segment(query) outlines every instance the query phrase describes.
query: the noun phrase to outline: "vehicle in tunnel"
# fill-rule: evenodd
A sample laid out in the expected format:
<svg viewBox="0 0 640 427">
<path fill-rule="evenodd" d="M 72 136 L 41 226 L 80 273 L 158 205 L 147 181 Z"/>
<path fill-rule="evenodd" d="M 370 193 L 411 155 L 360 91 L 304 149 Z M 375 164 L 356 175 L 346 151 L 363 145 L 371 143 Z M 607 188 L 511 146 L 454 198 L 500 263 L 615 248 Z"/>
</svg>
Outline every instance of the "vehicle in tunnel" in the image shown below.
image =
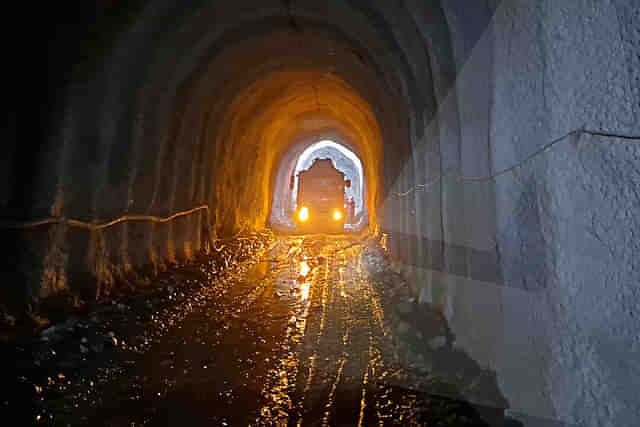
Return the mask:
<svg viewBox="0 0 640 427">
<path fill-rule="evenodd" d="M 365 0 L 290 1 L 282 0 L 146 0 L 54 2 L 11 3 L 7 16 L 29 16 L 29 37 L 20 37 L 8 46 L 19 67 L 5 67 L 9 78 L 0 172 L 0 230 L 5 254 L 0 259 L 0 344 L 31 333 L 44 338 L 67 321 L 105 307 L 123 314 L 127 336 L 118 337 L 118 349 L 138 347 L 137 318 L 151 288 L 158 288 L 158 308 L 172 310 L 177 290 L 169 291 L 163 275 L 182 265 L 190 268 L 170 283 L 192 282 L 188 275 L 210 262 L 203 284 L 216 299 L 236 258 L 271 263 L 272 251 L 295 246 L 275 240 L 298 229 L 298 174 L 310 168 L 314 159 L 328 157 L 352 184 L 345 192 L 355 200 L 355 219 L 346 207 L 343 234 L 313 240 L 354 240 L 353 252 L 380 246 L 389 266 L 360 271 L 372 280 L 394 276 L 376 291 L 398 294 L 399 317 L 427 324 L 421 313 L 433 309 L 448 322 L 433 338 L 402 326 L 397 334 L 408 342 L 393 351 L 419 360 L 417 349 L 440 352 L 442 342 L 468 353 L 481 366 L 491 368 L 513 414 L 554 420 L 533 425 L 638 427 L 640 370 L 640 214 L 640 151 L 640 0 L 567 0 L 563 1 Z M 22 360 L 22 349 L 5 368 L 17 380 L 21 369 L 37 371 L 36 381 L 19 381 L 25 404 L 44 398 L 58 402 L 57 387 L 74 387 L 60 380 L 36 394 L 33 384 L 49 385 L 45 374 L 58 374 Z M 83 371 L 82 360 L 107 359 L 102 348 L 66 360 L 51 341 L 65 372 Z M 425 355 L 416 384 L 430 383 L 439 365 Z M 205 354 L 235 353 L 233 341 Z M 165 327 L 150 323 L 152 333 L 182 326 L 168 321 Z M 253 316 L 236 330 L 248 335 L 253 329 Z M 312 222 L 319 218 L 309 205 L 301 216 Z M 230 334 L 216 321 L 206 333 Z M 485 375 L 459 388 L 463 392 L 485 381 Z M 152 345 L 148 358 L 169 359 Z M 274 239 L 243 240 L 272 231 Z M 332 347 L 339 356 L 344 350 L 338 339 Z M 222 371 L 220 364 L 209 363 L 208 372 Z M 232 301 L 221 320 L 235 312 Z M 100 320 L 101 347 L 103 330 L 112 326 Z M 339 266 L 322 256 L 321 264 Z M 175 354 L 184 353 L 176 340 Z"/>
<path fill-rule="evenodd" d="M 350 185 L 349 179 L 345 181 L 343 173 L 336 169 L 330 159 L 316 159 L 310 168 L 298 174 L 298 189 L 297 198 L 298 204 L 294 217 L 295 226 L 299 231 L 315 233 L 329 232 L 338 233 L 343 232 L 346 216 L 345 187 Z"/>
</svg>

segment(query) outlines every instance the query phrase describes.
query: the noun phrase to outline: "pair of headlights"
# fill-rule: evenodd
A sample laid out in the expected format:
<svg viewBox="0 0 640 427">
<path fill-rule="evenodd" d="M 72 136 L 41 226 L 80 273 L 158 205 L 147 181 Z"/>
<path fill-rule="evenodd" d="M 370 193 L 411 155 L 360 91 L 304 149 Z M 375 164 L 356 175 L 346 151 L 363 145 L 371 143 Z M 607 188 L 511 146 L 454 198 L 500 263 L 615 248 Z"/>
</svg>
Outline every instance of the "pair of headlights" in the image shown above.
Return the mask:
<svg viewBox="0 0 640 427">
<path fill-rule="evenodd" d="M 309 220 L 310 216 L 310 212 L 308 207 L 307 206 L 303 206 L 299 209 L 298 214 L 298 220 L 301 222 L 305 222 Z M 331 212 L 331 218 L 335 221 L 339 221 L 343 219 L 343 214 L 341 210 L 339 209 L 333 209 Z"/>
</svg>

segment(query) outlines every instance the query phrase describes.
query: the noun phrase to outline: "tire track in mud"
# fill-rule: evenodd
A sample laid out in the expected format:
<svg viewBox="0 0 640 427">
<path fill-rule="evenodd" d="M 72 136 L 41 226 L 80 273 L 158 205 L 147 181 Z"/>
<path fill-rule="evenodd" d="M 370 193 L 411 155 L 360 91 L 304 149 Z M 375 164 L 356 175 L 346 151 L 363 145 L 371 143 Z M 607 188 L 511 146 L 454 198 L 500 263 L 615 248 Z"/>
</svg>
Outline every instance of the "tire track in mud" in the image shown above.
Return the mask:
<svg viewBox="0 0 640 427">
<path fill-rule="evenodd" d="M 298 413 L 289 419 L 289 425 L 368 425 L 381 423 L 380 405 L 375 387 L 380 375 L 384 378 L 386 371 L 381 355 L 383 350 L 379 342 L 385 335 L 380 301 L 362 269 L 359 248 L 323 252 L 326 262 L 322 263 L 312 278 L 312 312 L 320 315 L 311 316 L 299 354 L 301 365 L 307 368 L 298 370 L 297 395 L 292 400 L 299 399 Z"/>
<path fill-rule="evenodd" d="M 342 318 L 347 325 L 350 332 L 347 339 L 343 341 L 345 358 L 341 362 L 336 381 L 326 405 L 326 415 L 323 421 L 323 425 L 356 425 L 360 426 L 396 424 L 403 425 L 419 425 L 416 415 L 417 396 L 410 391 L 392 392 L 388 383 L 390 370 L 400 371 L 392 356 L 391 339 L 384 323 L 384 316 L 381 299 L 363 269 L 360 254 L 360 248 L 352 248 L 341 253 L 331 266 L 335 285 L 328 318 Z M 325 334 L 329 340 L 338 334 Z M 327 343 L 321 349 L 331 348 Z M 326 357 L 331 358 L 330 353 Z"/>
<path fill-rule="evenodd" d="M 334 410 L 333 406 L 339 384 L 342 380 L 344 369 L 349 357 L 348 349 L 348 345 L 350 338 L 351 330 L 353 326 L 351 318 L 347 316 L 343 318 L 345 324 L 344 333 L 342 339 L 342 352 L 338 364 L 339 366 L 333 382 L 331 388 L 325 407 L 325 411 L 323 416 L 322 425 L 324 427 L 328 426 L 330 417 L 333 415 Z M 347 298 L 344 277 L 344 268 L 340 267 L 338 270 L 338 276 L 337 287 L 341 301 L 344 304 Z M 345 314 L 343 310 L 342 314 Z"/>
<path fill-rule="evenodd" d="M 373 282 L 362 258 L 362 245 L 348 245 L 348 241 L 327 243 L 323 241 L 320 250 L 311 250 L 317 246 L 312 243 L 297 252 L 295 262 L 300 259 L 310 260 L 315 266 L 305 282 L 309 287 L 308 316 L 303 316 L 297 339 L 291 346 L 290 370 L 287 375 L 288 412 L 278 419 L 264 417 L 259 425 L 288 426 L 373 426 L 400 425 L 405 426 L 442 425 L 459 427 L 463 425 L 486 426 L 472 414 L 466 405 L 413 389 L 403 360 L 399 359 L 394 346 L 390 321 L 385 315 L 389 301 L 379 283 Z"/>
<path fill-rule="evenodd" d="M 330 301 L 333 302 L 333 296 L 330 292 L 329 267 L 332 261 L 331 256 L 322 250 L 320 264 L 313 271 L 311 278 L 311 302 L 309 323 L 300 350 L 300 363 L 305 369 L 301 369 L 297 380 L 299 401 L 297 414 L 289 420 L 289 425 L 302 426 L 306 419 L 322 419 L 322 411 L 315 405 L 311 404 L 316 401 L 314 397 L 319 394 L 323 384 L 322 379 L 326 373 L 326 364 L 321 350 L 326 340 L 325 334 L 328 332 L 327 323 L 334 323 L 329 315 Z"/>
<path fill-rule="evenodd" d="M 252 267 L 228 282 L 206 287 L 201 302 L 177 321 L 137 359 L 109 377 L 109 381 L 95 391 L 95 402 L 83 404 L 68 415 L 73 425 L 156 426 L 183 425 L 318 426 L 425 425 L 425 412 L 429 415 L 427 424 L 450 416 L 451 410 L 442 411 L 442 399 L 431 399 L 407 387 L 401 363 L 396 358 L 389 325 L 389 301 L 384 288 L 370 278 L 369 263 L 363 256 L 363 246 L 343 239 L 314 238 L 281 238 L 276 249 L 252 261 Z M 461 427 L 458 422 L 443 425 Z"/>
</svg>

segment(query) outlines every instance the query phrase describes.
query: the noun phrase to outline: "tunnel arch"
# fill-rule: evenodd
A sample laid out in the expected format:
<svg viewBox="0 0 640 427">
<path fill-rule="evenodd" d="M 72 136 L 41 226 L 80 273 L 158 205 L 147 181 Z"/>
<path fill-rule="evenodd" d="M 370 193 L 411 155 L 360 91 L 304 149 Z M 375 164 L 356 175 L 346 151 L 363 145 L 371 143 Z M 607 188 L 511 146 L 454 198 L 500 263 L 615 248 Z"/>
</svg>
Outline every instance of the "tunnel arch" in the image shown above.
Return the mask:
<svg viewBox="0 0 640 427">
<path fill-rule="evenodd" d="M 342 170 L 346 178 L 351 180 L 351 185 L 358 184 L 354 193 L 356 200 L 356 204 L 355 208 L 356 214 L 360 214 L 365 208 L 364 202 L 365 186 L 364 171 L 362 163 L 358 155 L 343 145 L 331 140 L 323 140 L 315 142 L 301 153 L 297 160 L 294 172 L 294 183 L 293 198 L 296 199 L 296 190 L 298 187 L 298 179 L 297 174 L 302 171 L 307 170 L 311 165 L 314 159 L 327 157 L 332 159 L 335 167 L 337 167 L 335 157 L 331 154 L 336 151 L 341 155 L 349 160 L 349 166 L 355 167 L 356 173 L 348 173 Z M 324 154 L 318 154 L 318 151 L 329 151 Z"/>
<path fill-rule="evenodd" d="M 44 41 L 16 57 L 33 57 L 34 67 L 14 67 L 8 106 L 26 104 L 26 124 L 18 126 L 15 111 L 6 132 L 6 155 L 0 158 L 1 216 L 13 222 L 48 224 L 35 230 L 11 230 L 4 241 L 17 252 L 3 259 L 2 281 L 23 305 L 66 291 L 91 298 L 133 270 L 152 265 L 155 269 L 191 257 L 214 239 L 265 228 L 277 167 L 289 154 L 309 140 L 332 139 L 351 147 L 364 161 L 372 226 L 387 234 L 390 250 L 416 299 L 439 307 L 474 357 L 504 373 L 501 385 L 508 396 L 517 396 L 516 409 L 580 424 L 585 413 L 600 425 L 623 425 L 630 406 L 626 396 L 616 396 L 615 414 L 591 410 L 584 396 L 601 383 L 613 393 L 626 383 L 601 360 L 576 357 L 577 347 L 594 348 L 593 354 L 613 357 L 608 348 L 629 346 L 620 334 L 598 335 L 604 329 L 628 332 L 638 321 L 615 295 L 633 295 L 627 285 L 638 282 L 633 243 L 606 242 L 601 249 L 588 240 L 597 225 L 611 225 L 616 236 L 637 235 L 639 228 L 631 214 L 618 222 L 608 212 L 635 212 L 635 148 L 617 149 L 638 134 L 638 9 L 636 2 L 614 1 L 604 9 L 594 0 L 556 2 L 403 0 L 398 2 L 349 0 L 123 1 L 84 1 L 78 20 L 74 2 L 42 6 L 43 25 L 31 28 Z M 98 232 L 68 227 L 67 219 L 98 225 L 126 215 L 166 217 L 203 205 L 208 208 L 163 224 L 124 221 Z M 522 353 L 522 366 L 500 358 L 509 350 Z M 522 381 L 515 373 L 534 365 L 536 374 Z M 568 360 L 579 360 L 580 368 L 571 375 Z M 599 372 L 591 383 L 582 372 Z M 23 128 L 34 136 L 18 141 Z M 30 55 L 43 45 L 48 52 Z"/>
<path fill-rule="evenodd" d="M 357 186 L 358 192 L 357 198 L 356 216 L 361 219 L 358 222 L 358 229 L 362 229 L 368 222 L 367 214 L 368 210 L 365 193 L 365 176 L 363 166 L 357 153 L 353 151 L 352 144 L 343 144 L 330 140 L 321 138 L 308 140 L 292 147 L 282 158 L 278 167 L 274 182 L 270 221 L 270 226 L 286 229 L 293 229 L 293 224 L 290 219 L 293 210 L 295 210 L 297 189 L 297 174 L 311 166 L 311 162 L 317 158 L 331 158 L 334 165 L 345 174 L 345 178 L 358 180 Z M 290 189 L 291 177 L 294 177 L 294 188 Z M 343 158 L 339 166 L 335 165 L 337 158 Z M 317 151 L 324 151 L 320 156 Z M 352 224 L 348 224 L 351 229 Z"/>
<path fill-rule="evenodd" d="M 278 166 L 286 155 L 291 159 L 291 147 L 301 150 L 313 140 L 313 136 L 332 132 L 341 134 L 340 138 L 350 141 L 364 161 L 372 165 L 367 171 L 371 187 L 369 194 L 374 195 L 380 187 L 381 137 L 376 117 L 363 99 L 345 82 L 333 75 L 302 72 L 274 73 L 252 86 L 235 101 L 225 122 L 230 130 L 222 133 L 223 138 L 232 133 L 234 127 L 241 130 L 238 139 L 253 139 L 262 143 L 255 150 L 262 168 L 256 172 L 270 173 L 255 181 L 262 184 L 256 192 L 271 196 L 278 177 Z M 242 143 L 232 144 L 225 155 L 246 158 L 246 150 Z M 262 215 L 258 220 L 264 223 L 273 201 L 264 196 Z M 268 107 L 261 111 L 254 110 L 250 105 L 269 99 Z M 322 94 L 319 102 L 315 92 L 319 89 Z M 244 173 L 254 173 L 250 166 Z M 241 118 L 235 111 L 244 111 Z M 233 122 L 242 120 L 241 126 Z M 373 203 L 373 198 L 368 202 Z"/>
<path fill-rule="evenodd" d="M 55 108 L 45 119 L 49 127 L 38 157 L 22 175 L 29 178 L 36 202 L 23 207 L 20 185 L 8 205 L 27 218 L 52 215 L 92 222 L 108 221 L 123 215 L 167 217 L 202 205 L 208 208 L 159 226 L 142 222 L 123 222 L 102 232 L 92 233 L 59 227 L 41 240 L 18 237 L 19 244 L 28 248 L 29 260 L 35 273 L 27 272 L 30 293 L 44 298 L 67 286 L 74 289 L 89 276 L 105 291 L 128 272 L 151 264 L 155 270 L 193 256 L 216 239 L 230 237 L 247 230 L 263 231 L 267 222 L 276 167 L 292 148 L 306 140 L 334 139 L 352 147 L 364 163 L 370 226 L 393 234 L 391 251 L 412 265 L 427 259 L 394 236 L 416 234 L 416 218 L 405 214 L 408 203 L 392 194 L 411 188 L 418 175 L 411 162 L 427 164 L 413 149 L 427 145 L 432 156 L 457 151 L 454 97 L 450 97 L 445 120 L 438 117 L 438 103 L 445 99 L 454 74 L 448 19 L 439 1 L 397 3 L 330 0 L 326 2 L 298 1 L 290 8 L 281 0 L 195 1 L 146 0 L 139 2 L 112 2 L 108 14 L 100 1 L 94 15 L 74 26 L 55 28 L 56 38 L 47 37 L 53 51 L 68 51 L 55 65 L 49 80 L 63 83 L 56 89 Z M 437 175 L 443 168 L 431 160 L 427 173 Z M 432 203 L 434 219 L 441 213 L 440 204 Z M 93 38 L 94 27 L 105 31 Z"/>
</svg>

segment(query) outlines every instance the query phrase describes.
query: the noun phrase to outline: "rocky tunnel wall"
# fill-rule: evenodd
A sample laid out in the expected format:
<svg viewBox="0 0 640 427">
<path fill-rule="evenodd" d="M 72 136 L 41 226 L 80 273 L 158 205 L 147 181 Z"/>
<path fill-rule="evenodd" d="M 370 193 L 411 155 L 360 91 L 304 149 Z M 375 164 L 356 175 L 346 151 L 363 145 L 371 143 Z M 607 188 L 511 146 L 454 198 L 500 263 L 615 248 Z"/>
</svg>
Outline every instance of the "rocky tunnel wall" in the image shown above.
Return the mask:
<svg viewBox="0 0 640 427">
<path fill-rule="evenodd" d="M 638 241 L 638 199 L 640 114 L 638 67 L 639 52 L 638 5 L 633 2 L 527 2 L 511 1 L 476 3 L 450 1 L 441 3 L 447 26 L 437 24 L 424 2 L 413 2 L 412 16 L 430 49 L 436 107 L 422 115 L 426 126 L 412 125 L 412 154 L 394 183 L 384 203 L 385 224 L 405 274 L 413 278 L 414 291 L 422 301 L 440 306 L 457 338 L 456 345 L 470 353 L 474 359 L 497 372 L 498 381 L 513 409 L 529 425 L 634 425 L 639 406 L 632 390 L 640 375 L 632 360 L 638 360 Z"/>
<path fill-rule="evenodd" d="M 55 34 L 46 47 L 47 78 L 44 91 L 36 138 L 25 144 L 15 138 L 15 128 L 9 128 L 9 155 L 3 159 L 3 234 L 11 244 L 2 270 L 8 284 L 3 291 L 6 304 L 33 302 L 65 290 L 92 299 L 109 292 L 116 280 L 150 264 L 156 269 L 193 256 L 217 238 L 229 238 L 242 231 L 264 229 L 269 212 L 277 165 L 291 148 L 319 136 L 338 135 L 350 140 L 355 152 L 367 163 L 368 203 L 373 206 L 381 196 L 382 138 L 400 134 L 399 118 L 406 107 L 400 98 L 402 76 L 390 66 L 383 41 L 358 8 L 335 1 L 335 22 L 325 9 L 311 3 L 293 14 L 283 2 L 176 2 L 146 1 L 129 3 L 101 2 L 77 10 L 71 5 L 50 15 L 66 17 L 59 23 L 43 23 L 42 35 Z M 185 212 L 191 212 L 166 222 L 143 220 L 148 217 L 163 220 Z M 391 104 L 397 108 L 389 114 L 379 114 Z M 17 92 L 13 101 L 23 99 L 24 93 Z M 95 229 L 116 219 L 114 225 Z"/>
<path fill-rule="evenodd" d="M 107 291 L 118 276 L 150 264 L 156 266 L 192 256 L 214 239 L 265 227 L 278 163 L 298 144 L 336 134 L 352 143 L 367 172 L 367 202 L 371 224 L 388 234 L 390 251 L 410 280 L 416 298 L 441 308 L 457 338 L 456 344 L 485 366 L 496 371 L 499 384 L 515 412 L 541 420 L 580 425 L 631 425 L 638 415 L 632 387 L 640 376 L 632 362 L 638 359 L 638 209 L 640 110 L 639 8 L 636 2 L 619 0 L 523 1 L 294 1 L 177 2 L 155 1 L 84 3 L 81 19 L 44 23 L 39 34 L 49 42 L 43 58 L 49 77 L 42 82 L 37 67 L 12 70 L 16 88 L 10 93 L 14 100 L 44 99 L 36 109 L 34 126 L 18 124 L 15 112 L 4 131 L 7 149 L 2 161 L 2 216 L 10 222 L 63 217 L 98 223 L 126 215 L 150 215 L 164 218 L 205 204 L 208 208 L 166 223 L 124 221 L 97 233 L 58 224 L 4 231 L 3 302 L 34 300 L 69 288 L 90 298 Z M 75 18 L 76 8 L 49 11 Z M 18 138 L 30 126 L 34 135 L 28 140 Z"/>
</svg>

